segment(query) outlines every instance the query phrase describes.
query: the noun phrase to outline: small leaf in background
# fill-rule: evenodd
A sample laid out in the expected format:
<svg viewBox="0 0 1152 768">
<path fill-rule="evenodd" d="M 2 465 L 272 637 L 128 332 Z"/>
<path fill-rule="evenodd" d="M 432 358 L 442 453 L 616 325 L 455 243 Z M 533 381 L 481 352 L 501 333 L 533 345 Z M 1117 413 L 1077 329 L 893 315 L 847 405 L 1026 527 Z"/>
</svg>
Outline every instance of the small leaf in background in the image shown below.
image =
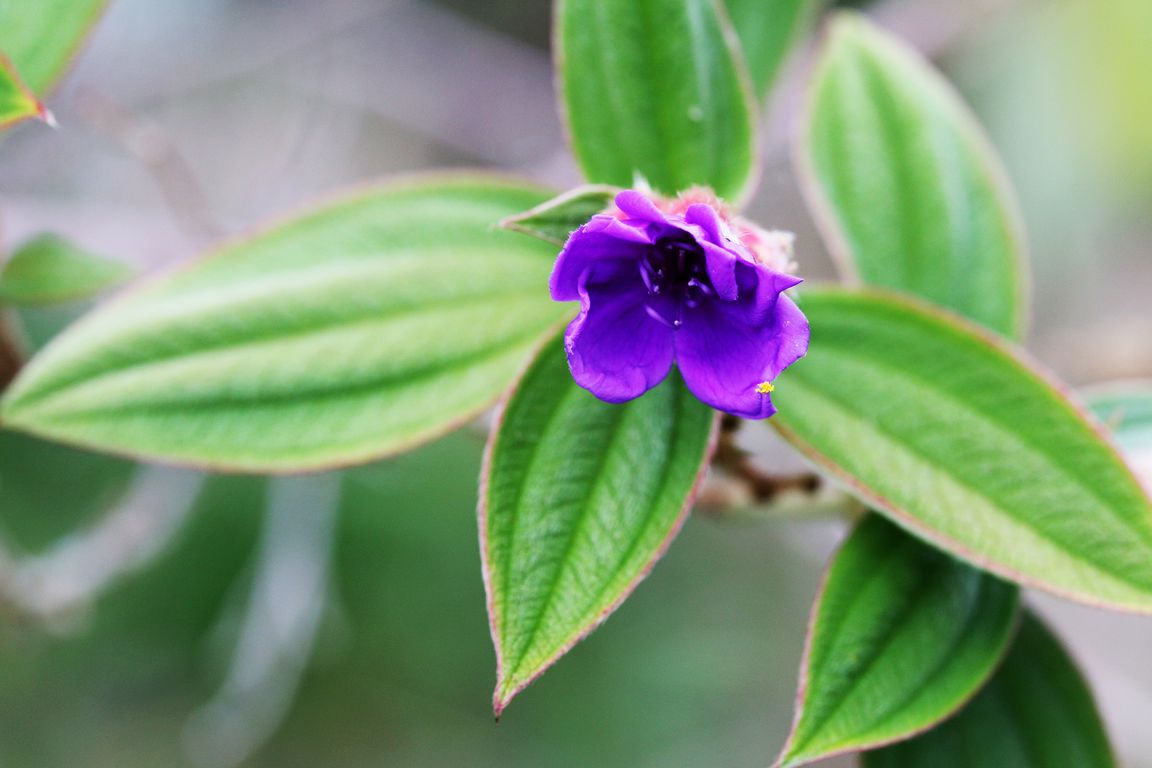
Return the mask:
<svg viewBox="0 0 1152 768">
<path fill-rule="evenodd" d="M 863 755 L 863 768 L 1057 768 L 1115 768 L 1115 761 L 1089 689 L 1059 641 L 1033 616 L 1026 614 L 1017 638 L 1004 663 L 985 689 L 956 716 L 914 739 Z"/>
<path fill-rule="evenodd" d="M 40 119 L 51 124 L 52 118 L 44 106 L 26 86 L 10 60 L 0 53 L 0 130 L 28 119 Z"/>
<path fill-rule="evenodd" d="M 594 215 L 602 213 L 613 205 L 613 199 L 620 188 L 602 185 L 585 185 L 569 191 L 530 210 L 505 219 L 501 224 L 504 228 L 533 236 L 562 247 L 572 232 L 587 222 Z"/>
<path fill-rule="evenodd" d="M 1133 382 L 1088 389 L 1085 394 L 1089 407 L 1111 432 L 1129 462 L 1148 487 L 1152 488 L 1152 382 Z"/>
<path fill-rule="evenodd" d="M 490 440 L 481 491 L 480 521 L 490 620 L 498 659 L 498 682 L 493 704 L 498 715 L 518 692 L 615 611 L 659 558 L 682 525 L 710 454 L 717 415 L 688 392 L 675 370 L 659 387 L 626 404 L 606 404 L 574 384 L 560 341 L 549 345 L 516 387 Z"/>
<path fill-rule="evenodd" d="M 498 229 L 497 222 L 548 198 L 540 189 L 479 176 L 439 178 L 379 188 L 332 204 L 201 260 L 112 301 L 58 337 L 27 366 L 4 398 L 6 426 L 103 451 L 237 471 L 294 471 L 364 461 L 401 451 L 446 432 L 491 404 L 507 388 L 534 349 L 571 311 L 549 299 L 546 286 L 556 249 L 544 243 Z"/>
<path fill-rule="evenodd" d="M 777 766 L 798 766 L 833 755 L 890 743 L 927 729 L 951 714 L 978 691 L 1002 659 L 1016 625 L 1018 589 L 922 544 L 878 515 L 864 518 L 831 563 L 813 613 L 801 677 L 797 720 Z"/>
<path fill-rule="evenodd" d="M 670 195 L 694 185 L 711 186 L 721 197 L 737 201 L 748 189 L 756 173 L 756 103 L 732 32 L 714 0 L 560 0 L 556 8 L 558 81 L 574 152 L 589 181 L 631 187 L 641 176 L 657 190 Z"/>
<path fill-rule="evenodd" d="M 733 25 L 739 37 L 745 60 L 757 94 L 762 98 L 769 92 L 787 56 L 796 42 L 805 34 L 817 16 L 823 0 L 723 0 Z"/>
<path fill-rule="evenodd" d="M 779 413 L 772 421 L 785 437 L 859 497 L 916 534 L 966 560 L 1007 578 L 1083 602 L 1117 609 L 1152 613 L 1152 501 L 1091 419 L 1014 350 L 964 321 L 898 296 L 810 289 L 804 296 L 804 309 L 814 330 L 810 351 L 774 394 Z"/>
<path fill-rule="evenodd" d="M 0 3 L 0 49 L 9 55 L 32 91 L 43 96 L 63 73 L 68 63 L 78 50 L 92 26 L 97 22 L 108 0 L 6 0 Z"/>
<path fill-rule="evenodd" d="M 28 305 L 54 303 L 86 299 L 126 281 L 133 270 L 122 264 L 94 255 L 55 235 L 45 234 L 29 240 L 19 247 L 0 271 L 0 301 Z"/>
<path fill-rule="evenodd" d="M 906 45 L 853 14 L 841 14 L 832 26 L 814 81 L 808 113 L 797 150 L 809 201 L 831 247 L 848 271 L 858 273 L 863 282 L 916 294 L 956 311 L 1000 333 L 1015 337 L 1023 325 L 1025 292 L 1024 243 L 1015 201 L 986 137 L 950 85 Z"/>
</svg>

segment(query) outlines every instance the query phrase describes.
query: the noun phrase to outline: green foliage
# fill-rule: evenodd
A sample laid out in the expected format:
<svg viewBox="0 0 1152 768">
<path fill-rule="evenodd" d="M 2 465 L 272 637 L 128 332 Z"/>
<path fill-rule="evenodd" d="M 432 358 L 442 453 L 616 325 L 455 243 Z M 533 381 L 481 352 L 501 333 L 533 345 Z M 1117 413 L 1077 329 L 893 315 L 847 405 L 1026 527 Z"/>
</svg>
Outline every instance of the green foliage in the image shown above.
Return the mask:
<svg viewBox="0 0 1152 768">
<path fill-rule="evenodd" d="M 660 192 L 671 194 L 695 185 L 709 185 L 722 197 L 737 200 L 747 191 L 756 172 L 755 101 L 730 28 L 713 0 L 560 0 L 556 7 L 558 80 L 573 149 L 589 181 L 631 187 L 639 175 Z"/>
<path fill-rule="evenodd" d="M 1004 335 L 1015 336 L 1024 323 L 1024 248 L 1016 205 L 984 135 L 949 84 L 901 42 L 854 15 L 841 15 L 834 23 L 815 77 L 809 110 L 797 152 L 806 176 L 809 201 L 831 246 L 849 272 L 856 272 L 867 283 L 913 293 L 952 309 Z"/>
<path fill-rule="evenodd" d="M 639 399 L 619 406 L 602 402 L 574 384 L 560 343 L 549 345 L 514 390 L 490 442 L 481 493 L 481 532 L 493 638 L 497 647 L 499 677 L 494 703 L 497 714 L 524 687 L 602 621 L 631 593 L 669 544 L 687 515 L 693 490 L 709 458 L 716 416 L 687 391 L 677 373 Z"/>
<path fill-rule="evenodd" d="M 88 298 L 124 282 L 132 272 L 127 266 L 92 254 L 55 235 L 45 234 L 27 241 L 13 254 L 0 273 L 0 301 L 21 304 L 57 303 Z"/>
<path fill-rule="evenodd" d="M 1055 387 L 1011 349 L 963 321 L 893 297 L 825 290 L 806 292 L 803 305 L 814 331 L 809 355 L 780 380 L 775 396 L 780 412 L 773 420 L 783 435 L 877 509 L 920 536 L 977 565 L 1014 580 L 1092 604 L 1152 613 L 1152 502 L 1092 422 Z"/>
<path fill-rule="evenodd" d="M 479 177 L 439 178 L 384 187 L 323 208 L 200 261 L 109 303 L 55 340 L 23 372 L 5 397 L 3 415 L 8 426 L 101 450 L 232 470 L 282 471 L 318 468 L 389 455 L 444 433 L 485 408 L 507 387 L 534 347 L 570 311 L 550 301 L 545 288 L 555 252 L 542 242 L 496 229 L 493 224 L 546 198 L 541 190 Z"/>
<path fill-rule="evenodd" d="M 37 94 L 44 95 L 62 74 L 65 68 L 102 12 L 108 0 L 6 0 L 0 3 L 0 49 L 12 59 L 30 89 Z"/>
<path fill-rule="evenodd" d="M 806 32 L 816 17 L 823 0 L 723 0 L 740 41 L 745 60 L 757 94 L 763 98 L 770 90 L 788 54 L 797 40 Z"/>
<path fill-rule="evenodd" d="M 614 197 L 620 188 L 601 185 L 585 185 L 569 191 L 530 210 L 504 220 L 501 225 L 508 229 L 528 234 L 558 246 L 563 246 L 572 232 L 587 222 L 592 216 L 603 212 L 612 206 Z"/>
<path fill-rule="evenodd" d="M 889 743 L 922 731 L 950 715 L 977 692 L 1003 656 L 1016 625 L 1017 589 L 923 544 L 874 514 L 864 519 L 832 561 L 813 614 L 798 697 L 800 712 L 778 765 L 797 766 L 832 755 Z"/>
<path fill-rule="evenodd" d="M 0 52 L 0 129 L 10 126 L 28 119 L 38 118 L 47 119 L 47 112 L 35 95 L 26 87 L 19 74 L 8 59 Z"/>
<path fill-rule="evenodd" d="M 863 768 L 987 768 L 1114 768 L 1115 762 L 1090 692 L 1073 663 L 1057 640 L 1037 619 L 1027 614 L 1014 645 L 1004 664 L 983 692 L 957 715 L 940 726 L 910 741 L 864 755 Z"/>
<path fill-rule="evenodd" d="M 11 432 L 0 432 L 0 495 L 3 499 L 3 515 L 0 524 L 4 539 L 21 551 L 36 552 L 80 527 L 95 521 L 119 499 L 129 486 L 136 465 L 107 456 L 85 452 Z"/>
</svg>

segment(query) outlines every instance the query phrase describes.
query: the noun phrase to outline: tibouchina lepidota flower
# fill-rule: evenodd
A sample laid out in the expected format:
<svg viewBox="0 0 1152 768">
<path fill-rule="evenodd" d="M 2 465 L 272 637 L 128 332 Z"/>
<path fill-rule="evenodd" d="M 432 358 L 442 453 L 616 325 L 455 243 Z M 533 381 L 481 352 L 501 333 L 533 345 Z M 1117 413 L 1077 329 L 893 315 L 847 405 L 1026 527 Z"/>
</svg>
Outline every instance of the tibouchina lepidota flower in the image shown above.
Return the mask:
<svg viewBox="0 0 1152 768">
<path fill-rule="evenodd" d="M 616 196 L 616 210 L 595 216 L 571 235 L 558 258 L 550 281 L 554 301 L 581 301 L 580 313 L 567 328 L 565 339 L 570 368 L 577 383 L 604 401 L 621 402 L 634 399 L 661 382 L 676 363 L 688 388 L 701 401 L 721 411 L 748 418 L 766 418 L 776 412 L 770 397 L 778 374 L 806 353 L 809 339 L 808 321 L 784 291 L 802 281 L 787 273 L 790 237 L 731 221 L 720 202 L 704 190 L 692 190 L 673 201 L 659 201 L 631 189 Z"/>
</svg>

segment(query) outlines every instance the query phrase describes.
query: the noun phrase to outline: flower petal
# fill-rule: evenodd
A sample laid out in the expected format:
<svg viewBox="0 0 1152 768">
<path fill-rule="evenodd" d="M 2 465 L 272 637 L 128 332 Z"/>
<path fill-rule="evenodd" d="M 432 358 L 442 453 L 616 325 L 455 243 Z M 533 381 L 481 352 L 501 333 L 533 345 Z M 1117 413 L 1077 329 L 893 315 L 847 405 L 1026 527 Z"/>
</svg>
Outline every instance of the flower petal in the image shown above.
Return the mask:
<svg viewBox="0 0 1152 768">
<path fill-rule="evenodd" d="M 762 312 L 751 298 L 733 302 L 709 302 L 701 305 L 675 335 L 676 360 L 687 386 L 698 399 L 719 410 L 747 418 L 762 419 L 776 413 L 769 394 L 758 391 L 759 384 L 773 380 L 782 371 L 806 353 L 809 339 L 808 322 L 794 302 L 784 294 L 772 300 L 772 311 L 766 322 L 758 324 L 750 321 Z"/>
<path fill-rule="evenodd" d="M 642 222 L 666 224 L 667 218 L 649 197 L 635 190 L 624 190 L 615 196 L 615 204 L 628 218 Z"/>
<path fill-rule="evenodd" d="M 646 248 L 654 241 L 643 228 L 632 226 L 612 216 L 603 214 L 595 216 L 571 235 L 558 257 L 550 279 L 551 297 L 557 301 L 573 301 L 580 298 L 580 282 L 586 273 L 591 275 L 592 284 L 610 280 L 620 271 L 635 272 Z"/>
<path fill-rule="evenodd" d="M 725 301 L 732 301 L 738 298 L 739 293 L 736 273 L 738 258 L 732 251 L 718 246 L 706 241 L 699 241 L 705 256 L 705 262 L 708 273 L 709 279 L 719 298 Z"/>
<path fill-rule="evenodd" d="M 565 335 L 565 344 L 572 373 L 577 383 L 602 400 L 616 403 L 634 399 L 661 382 L 670 370 L 674 353 L 673 330 L 649 316 L 645 308 L 646 289 L 637 275 L 634 285 L 622 289 L 620 285 L 604 286 L 580 285 L 581 312 L 570 324 Z"/>
</svg>

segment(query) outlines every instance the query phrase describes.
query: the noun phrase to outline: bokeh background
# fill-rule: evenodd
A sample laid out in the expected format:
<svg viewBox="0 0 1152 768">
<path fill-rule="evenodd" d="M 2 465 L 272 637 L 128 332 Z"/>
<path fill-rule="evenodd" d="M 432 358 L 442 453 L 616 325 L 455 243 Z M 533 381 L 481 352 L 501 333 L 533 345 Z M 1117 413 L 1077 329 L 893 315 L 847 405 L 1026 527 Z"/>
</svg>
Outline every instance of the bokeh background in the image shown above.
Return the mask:
<svg viewBox="0 0 1152 768">
<path fill-rule="evenodd" d="M 476 766 L 766 766 L 787 731 L 807 611 L 822 568 L 844 525 L 824 516 L 693 518 L 657 570 L 615 617 L 528 691 L 494 724 L 488 707 L 495 667 L 485 618 L 474 509 L 483 433 L 477 426 L 404 457 L 333 475 L 272 481 L 144 467 L 0 432 L 0 765 L 17 768 Z M 546 0 L 115 0 L 51 103 L 62 128 L 22 125 L 0 142 L 0 225 L 6 245 L 51 230 L 146 273 L 184 259 L 341 187 L 428 168 L 487 166 L 564 187 L 578 182 L 553 104 Z M 1145 0 L 882 0 L 858 5 L 926 52 L 952 77 L 987 128 L 1019 193 L 1032 244 L 1035 290 L 1030 349 L 1075 386 L 1152 374 L 1152 4 Z M 1152 622 L 1030 596 L 1083 663 L 1125 766 L 1152 767 Z M 750 212 L 760 223 L 797 232 L 801 271 L 810 278 L 833 278 L 831 266 L 796 191 L 787 146 L 811 53 L 810 39 L 797 47 L 766 116 L 764 181 Z M 14 320 L 33 350 L 86 308 L 73 306 L 24 312 Z M 766 434 L 754 436 L 768 467 L 787 471 L 799 465 Z"/>
</svg>

